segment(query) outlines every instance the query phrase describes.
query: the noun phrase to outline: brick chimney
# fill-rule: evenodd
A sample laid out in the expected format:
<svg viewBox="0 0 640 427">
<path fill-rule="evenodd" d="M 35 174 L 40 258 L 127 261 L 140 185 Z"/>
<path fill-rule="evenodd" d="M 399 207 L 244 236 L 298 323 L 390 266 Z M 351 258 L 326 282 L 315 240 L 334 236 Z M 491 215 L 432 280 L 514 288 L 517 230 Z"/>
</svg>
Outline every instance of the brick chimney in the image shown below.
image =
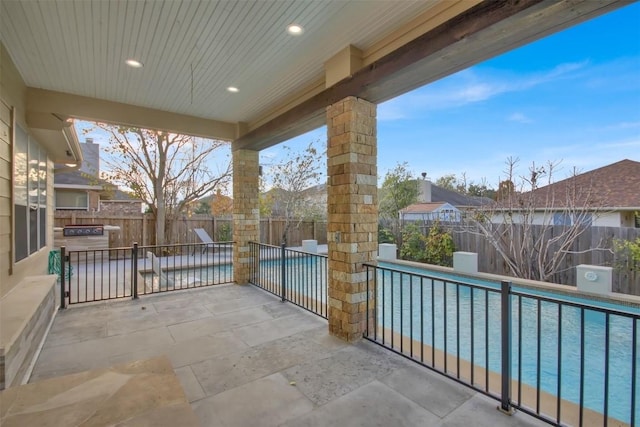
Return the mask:
<svg viewBox="0 0 640 427">
<path fill-rule="evenodd" d="M 418 185 L 418 203 L 431 203 L 431 182 L 424 171 L 422 174 L 422 179 L 417 179 Z"/>
<path fill-rule="evenodd" d="M 82 172 L 92 176 L 98 177 L 100 170 L 100 145 L 93 142 L 93 138 L 86 138 L 85 143 L 81 144 L 83 155 L 83 161 L 81 166 L 79 170 Z"/>
</svg>

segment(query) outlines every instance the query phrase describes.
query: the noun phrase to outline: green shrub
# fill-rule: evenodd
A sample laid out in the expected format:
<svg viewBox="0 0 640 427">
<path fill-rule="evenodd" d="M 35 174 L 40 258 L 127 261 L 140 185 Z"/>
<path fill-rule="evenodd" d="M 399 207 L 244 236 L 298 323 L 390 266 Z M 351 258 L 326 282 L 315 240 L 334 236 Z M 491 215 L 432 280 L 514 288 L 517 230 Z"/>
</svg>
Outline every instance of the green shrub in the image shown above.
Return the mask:
<svg viewBox="0 0 640 427">
<path fill-rule="evenodd" d="M 425 238 L 417 225 L 413 224 L 408 224 L 402 231 L 402 244 L 400 254 L 401 258 L 406 260 L 423 262 L 425 257 Z"/>
<path fill-rule="evenodd" d="M 455 249 L 454 243 L 451 234 L 445 230 L 436 222 L 431 227 L 427 236 L 424 236 L 418 226 L 414 224 L 410 224 L 405 227 L 403 231 L 403 242 L 400 253 L 402 259 L 423 262 L 435 265 L 446 266 L 452 266 L 453 253 Z"/>
<path fill-rule="evenodd" d="M 379 225 L 378 228 L 378 243 L 395 243 L 395 237 L 392 232 L 392 231 Z"/>
<path fill-rule="evenodd" d="M 425 240 L 426 245 L 425 256 L 425 262 L 431 264 L 445 266 L 452 266 L 453 258 L 453 254 L 455 247 L 451 233 L 445 230 L 436 222 L 431 228 L 428 235 Z"/>
<path fill-rule="evenodd" d="M 615 262 L 616 268 L 621 270 L 628 269 L 633 271 L 640 270 L 640 236 L 635 241 L 629 240 L 614 239 L 613 243 L 615 258 Z"/>
</svg>

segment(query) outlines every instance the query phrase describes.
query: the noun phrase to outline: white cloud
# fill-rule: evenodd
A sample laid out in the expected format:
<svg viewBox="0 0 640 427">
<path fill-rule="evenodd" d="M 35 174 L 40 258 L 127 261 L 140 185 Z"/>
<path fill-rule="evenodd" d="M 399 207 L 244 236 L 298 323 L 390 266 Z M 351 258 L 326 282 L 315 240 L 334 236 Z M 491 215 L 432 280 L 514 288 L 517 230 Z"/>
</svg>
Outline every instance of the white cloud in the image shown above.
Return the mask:
<svg viewBox="0 0 640 427">
<path fill-rule="evenodd" d="M 377 111 L 377 119 L 380 121 L 391 121 L 406 118 L 405 114 L 402 107 L 402 97 L 398 97 L 389 101 L 379 104 Z"/>
<path fill-rule="evenodd" d="M 521 123 L 530 123 L 534 122 L 530 118 L 519 112 L 516 112 L 511 114 L 508 118 L 509 122 L 510 121 Z"/>
<path fill-rule="evenodd" d="M 616 123 L 608 126 L 603 130 L 623 130 L 627 129 L 640 128 L 640 121 L 638 122 L 624 122 Z"/>
<path fill-rule="evenodd" d="M 514 75 L 504 70 L 492 70 L 476 67 L 464 70 L 441 80 L 413 91 L 382 104 L 379 109 L 383 113 L 378 115 L 380 120 L 396 120 L 419 116 L 429 111 L 457 108 L 467 105 L 488 100 L 507 93 L 525 91 L 544 84 L 563 79 L 576 77 L 578 71 L 583 70 L 589 65 L 589 61 L 584 61 L 560 64 L 546 72 Z"/>
</svg>

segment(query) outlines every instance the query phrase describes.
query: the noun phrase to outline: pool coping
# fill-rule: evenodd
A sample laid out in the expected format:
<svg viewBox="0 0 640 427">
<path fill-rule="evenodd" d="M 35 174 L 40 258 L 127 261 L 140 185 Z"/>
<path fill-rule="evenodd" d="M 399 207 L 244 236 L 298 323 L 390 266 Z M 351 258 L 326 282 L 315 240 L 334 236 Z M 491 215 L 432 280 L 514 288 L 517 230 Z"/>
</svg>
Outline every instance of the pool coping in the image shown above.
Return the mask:
<svg viewBox="0 0 640 427">
<path fill-rule="evenodd" d="M 472 274 L 458 271 L 453 268 L 412 261 L 400 260 L 378 259 L 380 261 L 391 264 L 405 265 L 417 268 L 428 269 L 461 277 L 466 277 L 472 279 L 481 279 L 499 283 L 504 280 L 508 280 L 513 284 L 521 287 L 535 290 L 550 291 L 572 297 L 581 298 L 602 302 L 640 309 L 640 296 L 610 292 L 611 293 L 601 294 L 579 291 L 575 286 L 558 284 L 554 283 L 537 281 L 508 276 L 504 276 L 495 274 L 480 272 Z"/>
</svg>

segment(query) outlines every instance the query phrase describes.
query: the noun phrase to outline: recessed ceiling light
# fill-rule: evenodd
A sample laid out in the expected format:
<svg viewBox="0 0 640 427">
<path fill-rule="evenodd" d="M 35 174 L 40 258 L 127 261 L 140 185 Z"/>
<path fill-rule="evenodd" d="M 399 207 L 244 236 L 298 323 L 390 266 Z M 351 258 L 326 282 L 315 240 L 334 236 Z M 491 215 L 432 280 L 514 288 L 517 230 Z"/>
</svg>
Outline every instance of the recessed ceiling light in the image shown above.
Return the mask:
<svg viewBox="0 0 640 427">
<path fill-rule="evenodd" d="M 125 62 L 127 65 L 133 68 L 142 68 L 143 66 L 143 64 L 141 62 L 134 59 L 127 59 Z"/>
<path fill-rule="evenodd" d="M 287 32 L 292 35 L 300 35 L 302 34 L 304 30 L 303 27 L 297 24 L 292 24 L 287 27 Z"/>
<path fill-rule="evenodd" d="M 227 88 L 227 91 L 234 93 L 240 92 L 238 91 L 240 90 L 236 87 L 231 86 Z"/>
</svg>

